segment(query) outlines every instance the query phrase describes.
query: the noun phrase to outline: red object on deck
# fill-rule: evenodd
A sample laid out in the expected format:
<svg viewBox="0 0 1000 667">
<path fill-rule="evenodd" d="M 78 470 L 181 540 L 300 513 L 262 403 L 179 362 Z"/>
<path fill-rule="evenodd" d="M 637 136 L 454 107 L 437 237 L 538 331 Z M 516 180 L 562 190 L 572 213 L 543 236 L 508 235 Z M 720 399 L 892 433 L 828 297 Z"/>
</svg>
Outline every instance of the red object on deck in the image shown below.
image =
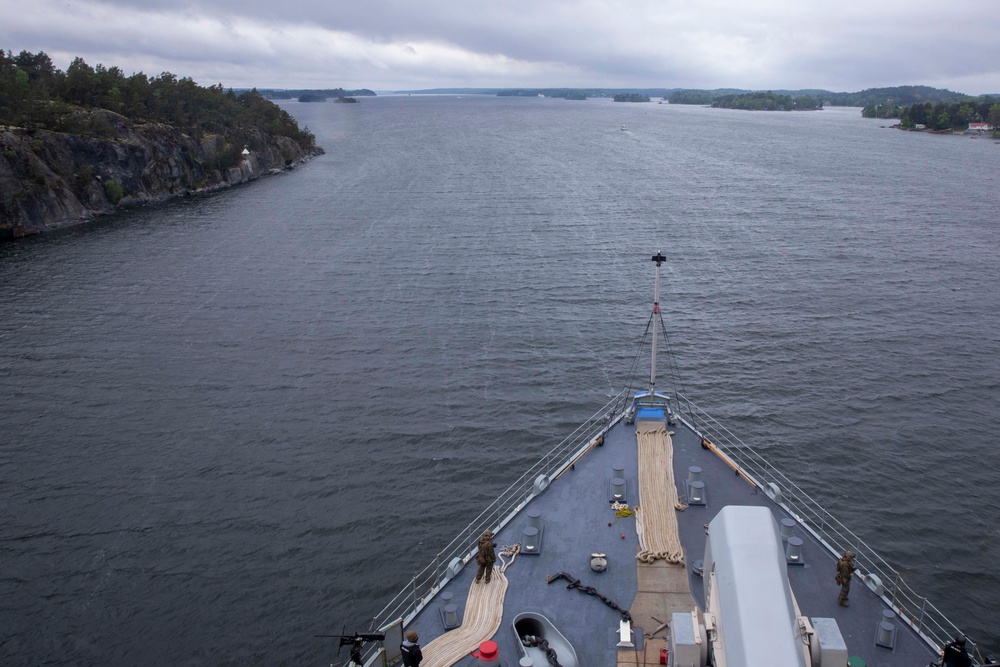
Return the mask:
<svg viewBox="0 0 1000 667">
<path fill-rule="evenodd" d="M 486 663 L 494 661 L 498 659 L 499 655 L 498 645 L 494 642 L 489 640 L 481 643 L 478 651 L 471 652 L 471 655 L 481 661 Z"/>
<path fill-rule="evenodd" d="M 660 653 L 660 658 L 659 663 L 662 664 L 667 664 L 667 661 L 668 653 L 666 648 L 661 648 Z"/>
</svg>

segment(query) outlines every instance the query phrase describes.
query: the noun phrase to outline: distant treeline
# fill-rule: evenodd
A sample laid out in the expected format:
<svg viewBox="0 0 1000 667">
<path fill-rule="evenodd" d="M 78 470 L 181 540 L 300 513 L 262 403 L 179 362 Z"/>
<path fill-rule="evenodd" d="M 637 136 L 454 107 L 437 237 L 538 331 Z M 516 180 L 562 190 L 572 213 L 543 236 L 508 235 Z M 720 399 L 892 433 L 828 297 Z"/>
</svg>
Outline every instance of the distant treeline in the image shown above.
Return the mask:
<svg viewBox="0 0 1000 667">
<path fill-rule="evenodd" d="M 974 97 L 944 89 L 938 89 L 925 86 L 899 86 L 897 87 L 873 88 L 852 93 L 827 91 L 820 89 L 786 90 L 768 91 L 773 94 L 793 97 L 811 97 L 816 99 L 818 104 L 833 106 L 879 107 L 880 117 L 898 117 L 898 115 L 890 115 L 886 110 L 898 109 L 914 104 L 930 102 L 952 102 L 984 100 L 991 96 Z M 707 90 L 697 89 L 686 89 L 672 92 L 667 99 L 673 104 L 689 104 L 708 105 L 723 97 L 750 93 L 759 91 L 724 89 Z"/>
<path fill-rule="evenodd" d="M 725 94 L 719 91 L 699 90 L 682 90 L 671 93 L 667 99 L 672 104 L 705 105 L 710 105 L 717 98 Z"/>
<path fill-rule="evenodd" d="M 259 93 L 266 98 L 271 100 L 282 99 L 298 99 L 305 96 L 309 98 L 308 101 L 316 101 L 320 99 L 324 99 L 365 96 L 377 96 L 373 91 L 366 89 L 352 90 L 348 91 L 341 88 L 334 89 L 300 89 L 296 90 L 288 89 L 258 89 Z"/>
<path fill-rule="evenodd" d="M 901 126 L 915 129 L 918 125 L 935 130 L 961 130 L 967 128 L 970 122 L 985 122 L 995 128 L 1000 127 L 1000 96 L 971 96 L 944 89 L 938 89 L 925 86 L 901 86 L 868 89 L 854 93 L 838 93 L 822 90 L 752 92 L 717 90 L 680 90 L 670 94 L 668 99 L 671 104 L 694 104 L 725 108 L 775 110 L 819 109 L 825 106 L 861 106 L 864 118 L 899 118 Z"/>
<path fill-rule="evenodd" d="M 614 95 L 613 102 L 650 102 L 650 97 L 647 95 L 639 93 L 623 93 Z"/>
<path fill-rule="evenodd" d="M 673 104 L 711 105 L 720 98 L 738 96 L 765 92 L 742 89 L 728 89 L 685 89 L 672 92 L 666 99 Z M 779 90 L 767 91 L 767 95 L 782 95 L 794 98 L 799 97 L 814 97 L 820 104 L 826 99 L 825 94 L 830 91 L 811 89 L 804 90 Z"/>
<path fill-rule="evenodd" d="M 792 111 L 799 110 L 814 110 L 822 108 L 822 102 L 811 96 L 803 95 L 795 97 L 768 91 L 725 95 L 716 98 L 712 103 L 712 107 L 751 110 Z"/>
<path fill-rule="evenodd" d="M 988 98 L 984 101 L 944 102 L 914 104 L 900 110 L 898 117 L 903 128 L 915 129 L 919 124 L 930 130 L 963 130 L 969 127 L 970 122 L 985 122 L 993 128 L 1000 128 L 1000 98 Z"/>
<path fill-rule="evenodd" d="M 119 67 L 90 66 L 81 58 L 75 58 L 65 72 L 57 69 L 48 55 L 41 51 L 35 54 L 25 51 L 15 55 L 0 51 L 0 124 L 106 138 L 113 136 L 114 129 L 104 116 L 74 113 L 77 108 L 104 109 L 117 113 L 135 122 L 155 122 L 173 126 L 198 140 L 205 134 L 225 135 L 236 146 L 256 128 L 273 136 L 290 138 L 307 152 L 315 147 L 315 136 L 306 129 L 301 129 L 289 114 L 254 90 L 237 95 L 232 89 L 226 90 L 221 85 L 202 87 L 189 78 L 179 78 L 167 71 L 152 78 L 140 72 L 126 76 Z"/>
<path fill-rule="evenodd" d="M 871 105 L 886 105 L 900 107 L 927 102 L 943 102 L 976 99 L 975 97 L 944 89 L 939 89 L 926 86 L 899 86 L 867 89 L 854 93 L 834 93 L 824 94 L 824 98 L 832 106 L 850 106 L 865 107 Z"/>
<path fill-rule="evenodd" d="M 606 98 L 614 98 L 621 95 L 638 95 L 648 97 L 658 97 L 665 98 L 674 89 L 665 89 L 661 88 L 653 89 L 620 88 L 608 89 L 591 88 L 587 89 L 571 88 L 547 88 L 533 89 L 501 89 L 494 92 L 498 96 L 533 97 L 539 96 L 579 100 L 591 97 Z M 480 90 L 481 93 L 485 93 L 489 90 Z"/>
</svg>

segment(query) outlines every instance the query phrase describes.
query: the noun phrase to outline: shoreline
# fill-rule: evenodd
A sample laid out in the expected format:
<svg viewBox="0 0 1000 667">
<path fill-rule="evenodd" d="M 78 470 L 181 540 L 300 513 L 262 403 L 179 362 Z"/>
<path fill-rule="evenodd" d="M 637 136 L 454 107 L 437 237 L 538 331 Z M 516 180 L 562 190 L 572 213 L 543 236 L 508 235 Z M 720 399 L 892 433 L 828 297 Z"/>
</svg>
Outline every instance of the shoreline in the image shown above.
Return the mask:
<svg viewBox="0 0 1000 667">
<path fill-rule="evenodd" d="M 115 113 L 101 110 L 88 113 L 106 117 L 114 128 L 113 136 L 97 137 L 5 126 L 0 129 L 0 241 L 21 238 L 85 223 L 122 210 L 215 191 L 293 169 L 325 152 L 320 146 L 304 147 L 289 137 L 269 135 L 258 129 L 247 130 L 237 138 L 219 134 L 188 135 L 172 126 L 154 123 L 136 124 Z"/>
<path fill-rule="evenodd" d="M 236 181 L 225 181 L 199 188 L 158 196 L 143 198 L 124 198 L 110 210 L 86 211 L 78 217 L 47 221 L 38 226 L 22 225 L 11 227 L 0 227 L 0 243 L 49 234 L 86 225 L 104 220 L 119 213 L 149 206 L 165 205 L 184 198 L 205 196 L 233 188 L 249 185 L 253 182 L 265 177 L 282 175 L 290 172 L 324 154 L 324 150 L 318 147 L 316 151 L 282 168 L 272 168 L 248 179 Z"/>
</svg>

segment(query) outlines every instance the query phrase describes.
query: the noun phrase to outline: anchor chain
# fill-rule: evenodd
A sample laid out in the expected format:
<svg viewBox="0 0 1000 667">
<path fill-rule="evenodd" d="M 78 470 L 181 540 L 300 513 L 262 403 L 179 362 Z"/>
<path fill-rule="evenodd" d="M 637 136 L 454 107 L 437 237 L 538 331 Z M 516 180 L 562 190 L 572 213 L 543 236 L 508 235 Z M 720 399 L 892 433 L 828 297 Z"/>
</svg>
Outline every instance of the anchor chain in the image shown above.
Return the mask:
<svg viewBox="0 0 1000 667">
<path fill-rule="evenodd" d="M 564 572 L 560 572 L 547 578 L 548 585 L 559 579 L 566 579 L 569 583 L 566 589 L 577 589 L 586 594 L 597 597 L 608 606 L 620 613 L 623 619 L 631 623 L 632 619 L 630 613 L 626 610 L 622 609 L 618 604 L 601 594 L 593 587 L 581 585 L 579 580 Z"/>
<path fill-rule="evenodd" d="M 557 654 L 553 649 L 549 647 L 548 641 L 543 638 L 531 635 L 526 635 L 521 639 L 522 645 L 529 647 L 540 647 L 545 653 L 551 667 L 562 667 L 558 661 Z"/>
</svg>

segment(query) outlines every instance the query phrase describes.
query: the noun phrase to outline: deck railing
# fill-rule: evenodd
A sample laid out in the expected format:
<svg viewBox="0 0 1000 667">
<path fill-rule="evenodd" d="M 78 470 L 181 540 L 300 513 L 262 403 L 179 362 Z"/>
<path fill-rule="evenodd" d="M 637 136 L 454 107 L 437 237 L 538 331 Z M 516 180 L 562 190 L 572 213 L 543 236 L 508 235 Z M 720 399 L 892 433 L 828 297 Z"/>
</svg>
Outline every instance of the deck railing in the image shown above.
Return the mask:
<svg viewBox="0 0 1000 667">
<path fill-rule="evenodd" d="M 461 530 L 457 536 L 437 554 L 431 563 L 414 575 L 409 584 L 386 605 L 375 617 L 373 627 L 381 628 L 401 618 L 407 623 L 450 577 L 450 569 L 456 562 L 465 565 L 473 557 L 478 539 L 487 528 L 497 532 L 510 521 L 525 504 L 537 494 L 536 483 L 541 476 L 543 484 L 554 479 L 620 418 L 628 395 L 624 390 L 590 417 L 574 431 L 546 453 L 505 490 L 480 514 Z"/>
<path fill-rule="evenodd" d="M 904 580 L 900 574 L 867 543 L 833 516 L 794 482 L 778 470 L 755 449 L 738 438 L 727 428 L 684 396 L 677 395 L 678 412 L 696 432 L 705 437 L 764 492 L 793 516 L 808 530 L 837 558 L 848 549 L 855 553 L 858 566 L 866 585 L 875 592 L 881 591 L 881 595 L 901 620 L 909 625 L 930 644 L 939 650 L 961 632 L 959 628 L 923 596 L 918 595 Z M 973 641 L 969 640 L 968 645 L 977 665 L 986 662 Z"/>
<path fill-rule="evenodd" d="M 854 551 L 866 585 L 874 590 L 881 588 L 881 596 L 900 618 L 938 650 L 961 631 L 924 597 L 916 594 L 897 572 L 867 543 L 833 516 L 795 483 L 719 422 L 682 395 L 677 395 L 675 410 L 695 431 L 707 439 L 768 495 L 793 516 L 836 557 L 848 549 Z M 415 574 L 409 583 L 374 618 L 373 627 L 383 628 L 399 619 L 408 623 L 452 575 L 452 566 L 467 564 L 474 554 L 478 537 L 488 528 L 498 533 L 537 493 L 536 482 L 542 475 L 546 481 L 553 480 L 623 416 L 632 394 L 626 390 L 613 398 L 527 470 L 437 554 L 431 563 Z M 975 664 L 984 664 L 984 659 L 974 642 L 969 641 Z"/>
</svg>

